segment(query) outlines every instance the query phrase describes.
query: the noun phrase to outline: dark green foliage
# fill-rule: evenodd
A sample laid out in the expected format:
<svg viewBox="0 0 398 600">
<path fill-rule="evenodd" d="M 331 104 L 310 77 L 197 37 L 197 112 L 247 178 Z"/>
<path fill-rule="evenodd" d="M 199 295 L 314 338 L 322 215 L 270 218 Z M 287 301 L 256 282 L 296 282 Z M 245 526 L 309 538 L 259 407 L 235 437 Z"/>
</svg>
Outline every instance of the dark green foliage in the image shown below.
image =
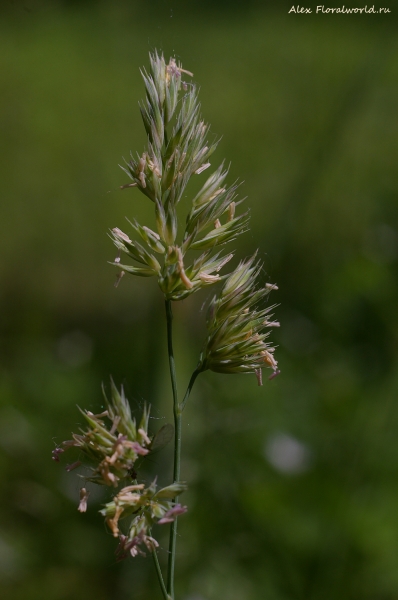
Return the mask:
<svg viewBox="0 0 398 600">
<path fill-rule="evenodd" d="M 120 155 L 147 144 L 135 98 L 142 97 L 142 82 L 135 67 L 146 63 L 148 50 L 163 47 L 167 59 L 175 50 L 200 83 L 203 108 L 215 134 L 224 134 L 217 152 L 231 160 L 230 182 L 241 176 L 251 205 L 251 233 L 230 245 L 249 257 L 258 245 L 271 281 L 278 282 L 278 317 L 284 327 L 275 331 L 281 376 L 259 389 L 255 377 L 201 374 L 186 410 L 187 461 L 182 465 L 182 479 L 191 481 L 186 500 L 193 508 L 180 522 L 178 579 L 185 590 L 206 600 L 395 600 L 397 596 L 398 517 L 397 454 L 397 230 L 397 68 L 396 33 L 388 17 L 295 18 L 279 11 L 251 14 L 244 3 L 239 21 L 225 10 L 218 16 L 181 6 L 180 13 L 161 2 L 158 14 L 142 3 L 121 10 L 119 3 L 94 3 L 68 10 L 14 2 L 1 22 L 1 68 L 2 179 L 1 346 L 0 468 L 1 472 L 0 562 L 1 596 L 6 600 L 112 600 L 116 597 L 137 600 L 159 597 L 151 560 L 137 557 L 135 565 L 112 562 L 115 540 L 98 527 L 98 511 L 110 498 L 91 496 L 87 515 L 78 514 L 79 485 L 69 487 L 70 476 L 48 458 L 53 447 L 81 425 L 75 403 L 99 413 L 104 408 L 98 381 L 123 382 L 137 418 L 145 401 L 152 401 L 151 435 L 172 419 L 162 389 L 168 385 L 166 358 L 159 350 L 159 335 L 164 337 L 163 310 L 153 279 L 124 278 L 115 292 L 113 285 L 112 245 L 104 235 L 110 225 L 121 225 L 125 216 L 136 214 L 138 223 L 148 222 L 154 204 L 134 189 L 121 191 Z M 202 323 L 190 319 L 213 294 L 214 287 L 178 304 L 176 353 L 187 379 L 203 342 Z M 307 448 L 292 473 L 272 465 L 278 449 L 289 447 L 284 433 Z M 144 460 L 139 470 L 149 486 L 159 465 Z"/>
</svg>

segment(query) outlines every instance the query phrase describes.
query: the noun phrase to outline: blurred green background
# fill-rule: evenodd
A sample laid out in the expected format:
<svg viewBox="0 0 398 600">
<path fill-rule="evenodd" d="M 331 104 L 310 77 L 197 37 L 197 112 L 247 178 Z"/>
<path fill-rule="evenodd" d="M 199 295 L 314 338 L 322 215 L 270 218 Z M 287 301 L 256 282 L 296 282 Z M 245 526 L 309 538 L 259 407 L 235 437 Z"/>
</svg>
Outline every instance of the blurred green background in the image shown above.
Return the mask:
<svg viewBox="0 0 398 600">
<path fill-rule="evenodd" d="M 162 299 L 154 281 L 127 277 L 114 289 L 113 246 L 106 234 L 109 227 L 125 227 L 125 215 L 151 224 L 152 204 L 135 190 L 118 190 L 128 180 L 118 166 L 130 151 L 143 150 L 145 138 L 137 103 L 144 94 L 138 68 L 148 64 L 148 52 L 156 48 L 181 59 L 201 86 L 202 114 L 222 140 L 212 164 L 231 160 L 229 182 L 239 177 L 251 208 L 252 228 L 235 246 L 243 257 L 259 247 L 269 279 L 279 284 L 277 317 L 283 326 L 273 333 L 282 374 L 259 389 L 255 377 L 201 374 L 185 414 L 183 476 L 191 487 L 184 500 L 190 509 L 179 525 L 177 587 L 180 600 L 398 600 L 398 416 L 397 409 L 398 267 L 398 60 L 397 13 L 390 1 L 391 15 L 288 15 L 290 3 L 149 1 L 8 1 L 0 6 L 1 246 L 0 473 L 0 590 L 4 600 L 145 600 L 160 598 L 150 557 L 115 563 L 115 543 L 97 512 L 107 495 L 93 490 L 87 515 L 77 513 L 79 480 L 51 460 L 51 449 L 79 427 L 78 405 L 96 411 L 101 405 L 100 384 L 112 374 L 118 384 L 123 383 L 135 411 L 146 401 L 153 403 L 152 431 L 171 419 Z M 205 293 L 175 305 L 177 362 L 181 391 L 195 365 L 203 336 Z M 160 483 L 167 483 L 171 477 L 169 449 L 146 466 L 146 478 L 161 470 Z M 165 531 L 161 537 L 160 562 L 166 562 Z"/>
</svg>

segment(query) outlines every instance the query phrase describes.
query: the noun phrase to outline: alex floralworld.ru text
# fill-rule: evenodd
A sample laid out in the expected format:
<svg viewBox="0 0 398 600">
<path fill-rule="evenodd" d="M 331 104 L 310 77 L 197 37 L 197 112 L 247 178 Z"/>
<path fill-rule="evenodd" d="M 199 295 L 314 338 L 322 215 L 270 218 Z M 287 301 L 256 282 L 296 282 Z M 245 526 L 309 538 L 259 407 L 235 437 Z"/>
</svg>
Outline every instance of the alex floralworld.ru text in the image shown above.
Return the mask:
<svg viewBox="0 0 398 600">
<path fill-rule="evenodd" d="M 364 13 L 371 14 L 384 14 L 392 12 L 389 8 L 377 8 L 373 5 L 369 7 L 366 4 L 365 7 L 359 8 L 348 8 L 343 5 L 342 7 L 326 7 L 323 5 L 318 5 L 314 10 L 309 7 L 302 7 L 300 5 L 292 6 L 288 13 L 301 14 L 312 14 L 314 11 L 316 15 L 317 13 L 327 14 L 360 14 Z"/>
</svg>

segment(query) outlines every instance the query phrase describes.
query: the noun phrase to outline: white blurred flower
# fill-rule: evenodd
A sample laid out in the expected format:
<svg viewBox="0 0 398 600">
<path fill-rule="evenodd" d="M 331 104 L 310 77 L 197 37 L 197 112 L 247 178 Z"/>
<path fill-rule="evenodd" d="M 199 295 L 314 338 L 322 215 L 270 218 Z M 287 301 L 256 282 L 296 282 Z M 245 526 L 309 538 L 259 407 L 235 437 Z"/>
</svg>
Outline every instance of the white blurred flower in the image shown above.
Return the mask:
<svg viewBox="0 0 398 600">
<path fill-rule="evenodd" d="M 276 433 L 268 438 L 265 443 L 264 452 L 266 458 L 271 465 L 279 472 L 287 474 L 299 474 L 308 470 L 311 465 L 311 452 L 307 445 L 286 433 Z"/>
</svg>

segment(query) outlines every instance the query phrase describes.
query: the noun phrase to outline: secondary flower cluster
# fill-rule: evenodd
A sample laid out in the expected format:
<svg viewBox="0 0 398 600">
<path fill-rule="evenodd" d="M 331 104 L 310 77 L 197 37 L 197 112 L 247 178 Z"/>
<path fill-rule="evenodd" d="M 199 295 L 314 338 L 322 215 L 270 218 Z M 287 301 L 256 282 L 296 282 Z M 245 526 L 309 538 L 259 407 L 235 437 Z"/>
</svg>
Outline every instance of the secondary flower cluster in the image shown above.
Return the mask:
<svg viewBox="0 0 398 600">
<path fill-rule="evenodd" d="M 92 474 L 85 479 L 98 484 L 117 487 L 120 481 L 126 477 L 132 469 L 138 457 L 148 455 L 151 441 L 148 435 L 149 410 L 144 406 L 142 418 L 138 426 L 132 417 L 130 407 L 122 389 L 120 394 L 111 379 L 111 388 L 112 398 L 109 402 L 105 395 L 107 409 L 103 412 L 96 415 L 89 411 L 80 410 L 88 426 L 86 431 L 81 430 L 81 434 L 73 434 L 73 439 L 63 442 L 61 448 L 56 448 L 53 452 L 53 457 L 56 461 L 61 450 L 76 447 L 90 462 L 95 463 L 96 467 L 91 467 Z M 81 464 L 80 460 L 68 466 L 66 470 L 71 470 Z M 110 428 L 106 424 L 104 419 L 110 420 Z"/>
<path fill-rule="evenodd" d="M 278 289 L 275 284 L 258 285 L 258 278 L 262 267 L 254 256 L 246 261 L 240 262 L 238 266 L 227 278 L 219 295 L 214 297 L 209 308 L 207 321 L 208 333 L 206 344 L 201 356 L 200 365 L 200 370 L 210 369 L 217 372 L 226 373 L 253 373 L 257 375 L 259 385 L 262 385 L 262 368 L 268 367 L 273 370 L 272 377 L 279 373 L 276 361 L 273 354 L 275 349 L 265 341 L 269 334 L 266 328 L 279 327 L 279 323 L 271 320 L 271 311 L 276 307 L 274 305 L 263 308 L 258 307 L 273 289 Z"/>
<path fill-rule="evenodd" d="M 81 458 L 87 458 L 90 464 L 91 474 L 85 477 L 86 481 L 117 488 L 124 479 L 133 480 L 133 484 L 124 486 L 100 512 L 115 537 L 119 537 L 120 541 L 117 551 L 118 558 L 124 558 L 129 552 L 133 557 L 142 552 L 139 547 L 142 543 L 152 551 L 158 544 L 149 532 L 153 525 L 171 523 L 177 515 L 185 513 L 187 508 L 175 503 L 173 499 L 186 489 L 186 484 L 178 482 L 157 491 L 156 480 L 146 489 L 144 484 L 135 482 L 137 476 L 134 466 L 138 458 L 161 448 L 169 442 L 173 434 L 172 425 L 164 425 L 152 439 L 148 434 L 149 409 L 145 407 L 139 425 L 132 417 L 130 407 L 122 389 L 120 393 L 111 379 L 111 400 L 106 399 L 106 410 L 99 414 L 94 414 L 89 411 L 81 411 L 89 427 L 78 434 L 73 434 L 72 439 L 64 442 L 53 450 L 53 460 L 60 462 L 60 455 L 70 448 L 78 448 Z M 127 536 L 120 532 L 118 523 L 120 519 L 134 515 L 134 519 L 129 526 Z M 88 492 L 84 486 L 80 491 L 79 512 L 85 512 L 87 508 Z M 81 465 L 83 461 L 79 460 L 65 467 L 68 472 Z"/>
<path fill-rule="evenodd" d="M 114 537 L 119 537 L 119 545 L 116 552 L 119 559 L 125 558 L 129 552 L 133 557 L 142 552 L 139 547 L 142 543 L 151 551 L 158 546 L 157 542 L 150 534 L 153 524 L 165 524 L 173 522 L 175 517 L 186 512 L 187 508 L 171 501 L 182 492 L 186 490 L 186 485 L 182 483 L 175 483 L 156 492 L 156 483 L 155 481 L 147 488 L 142 484 L 126 486 L 100 511 L 103 516 Z M 122 534 L 119 529 L 119 520 L 132 514 L 136 515 L 130 525 L 127 535 Z"/>
<path fill-rule="evenodd" d="M 119 252 L 113 264 L 120 269 L 119 279 L 125 272 L 141 276 L 156 276 L 166 299 L 181 300 L 199 289 L 214 284 L 222 279 L 219 273 L 223 266 L 232 258 L 232 254 L 215 253 L 214 248 L 228 243 L 247 230 L 248 214 L 236 215 L 236 183 L 228 188 L 224 184 L 227 174 L 222 165 L 209 177 L 192 201 L 181 241 L 177 240 L 178 229 L 177 206 L 192 176 L 199 175 L 210 166 L 209 158 L 217 146 L 217 142 L 210 144 L 206 138 L 209 128 L 201 119 L 196 86 L 182 82 L 182 74 L 193 75 L 182 68 L 172 58 L 167 65 L 164 58 L 156 53 L 150 56 L 150 72 L 142 72 L 146 90 L 146 98 L 140 108 L 148 138 L 147 148 L 143 154 L 132 158 L 124 170 L 134 182 L 124 187 L 136 187 L 154 202 L 157 232 L 135 222 L 131 224 L 135 240 L 118 228 L 111 229 L 111 236 Z M 188 250 L 199 250 L 203 253 L 193 262 L 187 260 Z M 121 263 L 120 252 L 126 255 L 139 264 L 127 265 Z M 167 124 L 172 129 L 169 138 L 166 132 Z"/>
</svg>

